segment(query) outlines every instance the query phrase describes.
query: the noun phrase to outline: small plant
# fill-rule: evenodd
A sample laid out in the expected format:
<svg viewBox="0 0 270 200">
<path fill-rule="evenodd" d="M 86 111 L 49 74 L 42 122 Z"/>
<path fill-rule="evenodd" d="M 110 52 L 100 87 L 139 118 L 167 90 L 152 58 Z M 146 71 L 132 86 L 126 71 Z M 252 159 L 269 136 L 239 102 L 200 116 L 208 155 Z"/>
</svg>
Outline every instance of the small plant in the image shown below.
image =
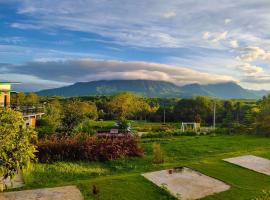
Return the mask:
<svg viewBox="0 0 270 200">
<path fill-rule="evenodd" d="M 129 122 L 127 121 L 129 120 L 122 119 L 118 121 L 116 125 L 120 132 L 123 133 L 127 133 L 131 132 L 131 126 Z"/>
<path fill-rule="evenodd" d="M 158 164 L 164 163 L 164 154 L 161 149 L 160 144 L 153 144 L 153 163 Z"/>
<path fill-rule="evenodd" d="M 98 195 L 100 192 L 98 187 L 94 184 L 93 183 L 92 190 L 93 195 Z"/>
<path fill-rule="evenodd" d="M 263 191 L 263 194 L 260 196 L 253 199 L 254 200 L 270 200 L 270 191 Z"/>
</svg>

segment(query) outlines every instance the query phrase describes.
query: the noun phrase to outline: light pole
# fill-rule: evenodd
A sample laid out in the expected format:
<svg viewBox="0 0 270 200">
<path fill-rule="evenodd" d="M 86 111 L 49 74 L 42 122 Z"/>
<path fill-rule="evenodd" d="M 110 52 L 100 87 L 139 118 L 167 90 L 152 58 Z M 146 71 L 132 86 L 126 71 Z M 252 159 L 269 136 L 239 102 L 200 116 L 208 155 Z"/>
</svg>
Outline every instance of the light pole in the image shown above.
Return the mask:
<svg viewBox="0 0 270 200">
<path fill-rule="evenodd" d="M 216 122 L 216 102 L 214 99 L 214 103 L 213 114 L 213 127 L 215 130 Z"/>
</svg>

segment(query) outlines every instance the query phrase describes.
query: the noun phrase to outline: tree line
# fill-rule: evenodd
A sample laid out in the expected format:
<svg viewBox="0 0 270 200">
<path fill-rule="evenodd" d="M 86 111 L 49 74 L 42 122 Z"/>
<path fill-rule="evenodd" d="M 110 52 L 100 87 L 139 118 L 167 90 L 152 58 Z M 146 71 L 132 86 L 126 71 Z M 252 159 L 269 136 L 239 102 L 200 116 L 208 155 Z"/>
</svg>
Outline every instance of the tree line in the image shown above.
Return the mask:
<svg viewBox="0 0 270 200">
<path fill-rule="evenodd" d="M 215 99 L 208 97 L 200 96 L 192 98 L 187 98 L 183 99 L 177 98 L 147 98 L 128 92 L 124 92 L 111 96 L 98 96 L 76 97 L 67 98 L 59 97 L 40 97 L 32 93 L 28 94 L 19 93 L 16 99 L 17 105 L 28 105 L 32 103 L 37 103 L 45 105 L 45 114 L 42 119 L 38 122 L 40 129 L 46 132 L 52 132 L 59 130 L 67 132 L 73 129 L 80 123 L 86 119 L 101 120 L 119 120 L 123 119 L 134 120 L 143 120 L 153 122 L 185 122 L 195 122 L 200 123 L 204 126 L 213 126 L 213 113 L 215 107 L 216 115 L 216 123 L 218 127 L 225 128 L 229 131 L 248 132 L 255 131 L 259 132 L 270 133 L 270 126 L 268 122 L 270 119 L 270 96 L 267 96 L 258 101 L 250 100 L 231 100 Z"/>
</svg>

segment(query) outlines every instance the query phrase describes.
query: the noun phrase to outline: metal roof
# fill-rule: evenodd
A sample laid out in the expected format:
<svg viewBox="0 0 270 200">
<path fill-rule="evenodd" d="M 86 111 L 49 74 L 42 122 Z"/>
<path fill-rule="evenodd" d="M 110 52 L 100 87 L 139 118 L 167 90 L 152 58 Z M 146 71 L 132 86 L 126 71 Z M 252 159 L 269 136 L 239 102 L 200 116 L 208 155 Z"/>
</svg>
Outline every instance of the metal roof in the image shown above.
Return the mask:
<svg viewBox="0 0 270 200">
<path fill-rule="evenodd" d="M 1 82 L 0 80 L 0 84 L 20 84 L 20 82 L 6 82 L 8 81 Z"/>
</svg>

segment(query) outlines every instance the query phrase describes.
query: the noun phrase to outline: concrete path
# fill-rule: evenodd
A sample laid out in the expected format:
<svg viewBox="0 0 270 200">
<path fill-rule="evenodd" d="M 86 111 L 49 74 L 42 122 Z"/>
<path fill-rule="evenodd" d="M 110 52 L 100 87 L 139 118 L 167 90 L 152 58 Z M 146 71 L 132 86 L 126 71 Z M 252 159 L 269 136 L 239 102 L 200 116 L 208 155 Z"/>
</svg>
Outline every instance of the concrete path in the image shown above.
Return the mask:
<svg viewBox="0 0 270 200">
<path fill-rule="evenodd" d="M 6 179 L 2 182 L 5 184 L 8 189 L 15 188 L 23 187 L 24 185 L 24 184 L 21 172 L 20 172 L 13 178 L 15 179 L 9 180 L 11 179 Z M 2 180 L 2 176 L 0 179 Z"/>
<path fill-rule="evenodd" d="M 8 192 L 0 193 L 0 200 L 83 200 L 83 198 L 79 190 L 76 186 L 67 186 L 63 187 L 47 188 L 43 189 L 29 190 L 13 192 Z"/>
<path fill-rule="evenodd" d="M 263 158 L 251 155 L 245 155 L 247 156 L 242 156 L 230 158 L 224 159 L 223 160 L 240 166 L 254 171 L 268 175 L 270 175 L 270 160 Z"/>
<path fill-rule="evenodd" d="M 160 187 L 164 187 L 172 193 L 176 197 L 182 200 L 198 199 L 216 193 L 222 192 L 228 190 L 230 186 L 216 179 L 210 177 L 198 172 L 188 168 L 184 167 L 185 168 L 174 169 L 170 169 L 171 173 L 167 170 L 153 172 L 141 174 L 146 178 L 152 182 Z"/>
</svg>

